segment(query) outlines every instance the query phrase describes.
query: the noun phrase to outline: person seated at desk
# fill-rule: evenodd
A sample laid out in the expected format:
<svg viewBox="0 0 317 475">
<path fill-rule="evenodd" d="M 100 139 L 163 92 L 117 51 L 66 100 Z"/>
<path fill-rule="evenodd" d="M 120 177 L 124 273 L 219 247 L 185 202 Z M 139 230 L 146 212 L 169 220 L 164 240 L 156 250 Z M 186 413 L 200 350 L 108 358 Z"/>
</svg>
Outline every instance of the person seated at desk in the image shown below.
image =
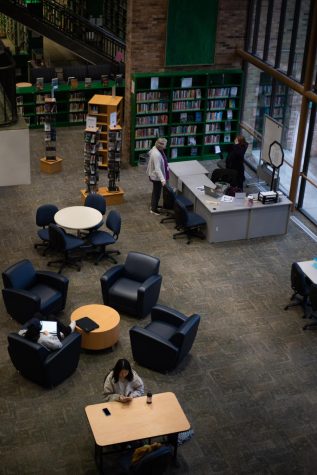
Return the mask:
<svg viewBox="0 0 317 475">
<path fill-rule="evenodd" d="M 71 322 L 69 326 L 64 326 L 61 322 L 57 322 L 57 334 L 52 334 L 47 331 L 41 332 L 42 326 L 41 321 L 37 318 L 32 318 L 28 323 L 27 321 L 27 326 L 21 329 L 18 334 L 35 343 L 39 343 L 47 349 L 53 351 L 62 348 L 62 340 L 71 333 L 74 332 L 76 326 L 76 322 Z"/>
<path fill-rule="evenodd" d="M 226 161 L 226 169 L 235 170 L 237 171 L 237 186 L 243 190 L 243 183 L 245 179 L 244 170 L 245 172 L 244 163 L 244 156 L 247 149 L 248 145 L 243 135 L 238 135 L 235 139 L 232 147 L 228 154 Z"/>
<path fill-rule="evenodd" d="M 110 372 L 105 378 L 104 383 L 104 389 L 103 393 L 105 397 L 106 401 L 118 401 L 124 403 L 130 402 L 133 398 L 141 396 L 144 394 L 144 385 L 142 380 L 134 370 L 132 370 L 130 363 L 125 359 L 119 359 L 112 370 Z"/>
</svg>

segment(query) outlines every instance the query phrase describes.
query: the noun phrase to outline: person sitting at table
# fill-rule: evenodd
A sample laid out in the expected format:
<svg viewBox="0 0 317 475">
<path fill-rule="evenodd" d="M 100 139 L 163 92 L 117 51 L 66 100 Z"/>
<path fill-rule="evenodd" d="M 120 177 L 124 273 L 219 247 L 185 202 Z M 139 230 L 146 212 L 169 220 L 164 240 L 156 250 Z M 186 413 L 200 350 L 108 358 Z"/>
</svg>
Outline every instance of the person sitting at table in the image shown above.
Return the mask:
<svg viewBox="0 0 317 475">
<path fill-rule="evenodd" d="M 41 332 L 42 326 L 41 321 L 37 318 L 33 318 L 27 322 L 27 326 L 23 327 L 18 333 L 18 334 L 35 343 L 39 343 L 47 349 L 52 351 L 60 349 L 62 346 L 62 340 L 71 333 L 74 332 L 76 326 L 76 322 L 72 322 L 67 326 L 63 325 L 61 322 L 57 322 L 57 334 L 52 334 L 47 331 Z"/>
<path fill-rule="evenodd" d="M 245 179 L 244 172 L 245 171 L 244 164 L 244 156 L 247 149 L 248 145 L 243 135 L 238 135 L 235 139 L 232 147 L 227 156 L 226 161 L 226 169 L 233 170 L 237 171 L 237 185 L 242 191 L 243 187 L 243 183 Z"/>
<path fill-rule="evenodd" d="M 124 403 L 130 402 L 133 398 L 141 396 L 144 394 L 144 385 L 142 380 L 136 372 L 132 369 L 128 360 L 124 359 L 119 359 L 113 368 L 105 378 L 104 383 L 103 391 L 106 401 L 118 401 Z"/>
</svg>

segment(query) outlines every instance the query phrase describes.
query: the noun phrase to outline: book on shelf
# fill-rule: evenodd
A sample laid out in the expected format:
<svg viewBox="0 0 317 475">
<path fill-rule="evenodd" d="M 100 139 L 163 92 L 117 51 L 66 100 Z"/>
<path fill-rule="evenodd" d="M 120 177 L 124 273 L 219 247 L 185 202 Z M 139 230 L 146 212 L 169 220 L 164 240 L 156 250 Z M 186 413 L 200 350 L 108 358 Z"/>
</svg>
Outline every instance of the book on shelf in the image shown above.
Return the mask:
<svg viewBox="0 0 317 475">
<path fill-rule="evenodd" d="M 195 122 L 201 122 L 202 118 L 202 115 L 200 111 L 196 112 L 195 113 Z"/>
<path fill-rule="evenodd" d="M 196 138 L 192 136 L 188 137 L 188 145 L 196 145 Z"/>
<path fill-rule="evenodd" d="M 90 77 L 86 77 L 84 83 L 85 87 L 88 88 L 86 87 L 91 87 L 92 82 L 92 78 Z"/>
<path fill-rule="evenodd" d="M 159 77 L 151 77 L 151 84 L 150 86 L 151 90 L 155 90 L 158 89 L 159 85 Z"/>
<path fill-rule="evenodd" d="M 191 156 L 197 156 L 198 154 L 198 148 L 196 147 L 192 147 L 190 151 Z"/>
<path fill-rule="evenodd" d="M 184 123 L 187 122 L 187 112 L 182 112 L 184 113 L 180 113 L 180 122 Z"/>
<path fill-rule="evenodd" d="M 224 142 L 226 143 L 230 143 L 231 141 L 231 135 L 229 134 L 225 134 L 224 137 Z"/>
<path fill-rule="evenodd" d="M 44 84 L 44 78 L 42 77 L 38 77 L 40 78 L 36 78 L 36 82 L 35 86 L 37 90 L 43 90 Z"/>
<path fill-rule="evenodd" d="M 54 88 L 58 88 L 58 78 L 52 78 L 51 83 L 51 87 Z"/>
<path fill-rule="evenodd" d="M 238 90 L 238 88 L 234 86 L 235 87 L 231 87 L 230 90 L 230 96 L 234 97 L 237 96 Z"/>
<path fill-rule="evenodd" d="M 86 129 L 95 129 L 97 126 L 97 117 L 95 117 L 87 115 L 86 118 Z"/>
<path fill-rule="evenodd" d="M 233 118 L 232 110 L 227 110 L 227 119 L 230 120 Z"/>
<path fill-rule="evenodd" d="M 225 131 L 231 131 L 231 121 L 227 121 L 229 120 L 225 121 Z"/>
<path fill-rule="evenodd" d="M 192 87 L 192 77 L 187 77 L 189 78 L 182 78 L 181 81 L 181 87 L 184 88 L 188 88 Z"/>
<path fill-rule="evenodd" d="M 109 82 L 109 76 L 107 75 L 101 75 L 101 82 L 104 86 L 108 86 Z"/>
<path fill-rule="evenodd" d="M 74 89 L 78 87 L 78 79 L 74 77 L 68 77 L 68 85 L 73 89 Z"/>
<path fill-rule="evenodd" d="M 171 158 L 173 159 L 177 158 L 178 154 L 178 152 L 177 148 L 171 148 Z"/>
</svg>

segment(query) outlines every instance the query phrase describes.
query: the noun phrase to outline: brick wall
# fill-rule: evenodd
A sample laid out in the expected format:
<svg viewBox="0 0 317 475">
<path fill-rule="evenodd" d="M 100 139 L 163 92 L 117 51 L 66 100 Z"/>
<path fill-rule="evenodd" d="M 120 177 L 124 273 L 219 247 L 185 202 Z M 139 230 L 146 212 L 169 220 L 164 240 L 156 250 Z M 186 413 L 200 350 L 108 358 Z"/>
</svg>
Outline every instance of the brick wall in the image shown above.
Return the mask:
<svg viewBox="0 0 317 475">
<path fill-rule="evenodd" d="M 173 71 L 181 68 L 165 68 L 165 50 L 167 19 L 168 0 L 129 0 L 127 14 L 127 30 L 126 41 L 127 45 L 126 56 L 126 80 L 125 103 L 125 120 L 123 142 L 122 162 L 124 167 L 128 162 L 130 153 L 130 127 L 131 121 L 130 116 L 131 74 L 138 72 L 156 72 L 168 70 Z M 215 65 L 205 67 L 207 69 L 241 68 L 241 60 L 235 53 L 235 48 L 244 46 L 248 0 L 219 0 L 219 5 L 215 57 Z M 197 69 L 196 67 L 185 67 L 186 70 Z M 200 65 L 198 69 L 204 69 Z"/>
</svg>

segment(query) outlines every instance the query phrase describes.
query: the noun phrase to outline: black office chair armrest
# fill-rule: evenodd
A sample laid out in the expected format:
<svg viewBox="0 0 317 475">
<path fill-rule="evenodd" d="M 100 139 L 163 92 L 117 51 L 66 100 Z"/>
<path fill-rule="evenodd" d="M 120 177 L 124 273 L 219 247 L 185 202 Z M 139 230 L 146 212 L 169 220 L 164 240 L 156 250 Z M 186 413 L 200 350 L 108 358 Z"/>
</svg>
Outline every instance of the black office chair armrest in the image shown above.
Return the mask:
<svg viewBox="0 0 317 475">
<path fill-rule="evenodd" d="M 179 326 L 183 324 L 187 319 L 187 317 L 180 312 L 174 309 L 161 305 L 158 304 L 153 307 L 151 311 L 151 320 L 154 321 L 159 320 L 175 326 Z"/>
<path fill-rule="evenodd" d="M 35 295 L 28 291 L 19 289 L 2 289 L 3 297 L 7 312 L 11 316 L 21 323 L 25 323 L 31 316 L 40 311 L 40 304 L 41 304 L 39 296 Z"/>
<path fill-rule="evenodd" d="M 142 318 L 149 314 L 152 308 L 156 303 L 159 297 L 162 279 L 162 276 L 159 274 L 150 277 L 144 281 L 138 290 L 138 315 Z"/>
<path fill-rule="evenodd" d="M 63 275 L 48 271 L 37 271 L 36 273 L 37 279 L 38 277 L 39 282 L 43 283 L 43 284 L 51 286 L 63 292 L 67 291 L 69 282 L 69 279 Z"/>
<path fill-rule="evenodd" d="M 166 371 L 175 367 L 179 353 L 179 348 L 167 340 L 166 340 L 150 331 L 145 328 L 134 326 L 130 329 L 130 338 L 133 357 L 135 361 L 144 366 L 160 371 Z"/>
</svg>

